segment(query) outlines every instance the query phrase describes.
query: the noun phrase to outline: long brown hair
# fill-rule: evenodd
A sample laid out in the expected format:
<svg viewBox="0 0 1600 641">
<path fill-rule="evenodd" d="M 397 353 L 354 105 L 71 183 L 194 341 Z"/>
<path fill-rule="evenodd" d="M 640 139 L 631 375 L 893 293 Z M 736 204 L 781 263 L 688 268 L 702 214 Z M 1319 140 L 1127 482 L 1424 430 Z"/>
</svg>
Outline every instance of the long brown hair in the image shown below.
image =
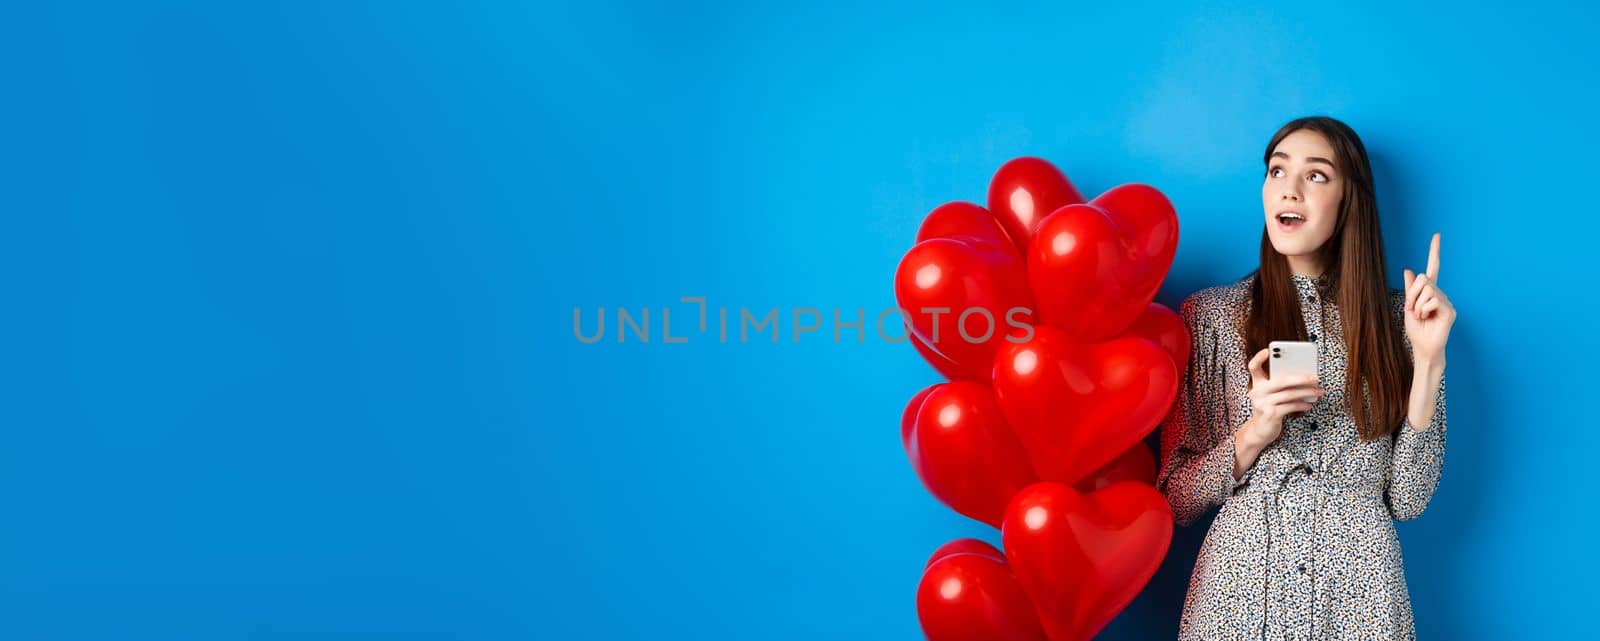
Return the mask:
<svg viewBox="0 0 1600 641">
<path fill-rule="evenodd" d="M 1404 347 L 1402 331 L 1393 325 L 1388 289 L 1384 277 L 1387 271 L 1373 178 L 1366 151 L 1358 135 L 1344 123 L 1330 117 L 1316 116 L 1292 120 L 1276 132 L 1265 149 L 1264 164 L 1270 164 L 1272 152 L 1283 138 L 1300 129 L 1320 133 L 1334 149 L 1336 167 L 1345 182 L 1334 232 L 1318 251 L 1324 270 L 1325 290 L 1318 293 L 1337 305 L 1347 350 L 1345 404 L 1365 442 L 1389 435 L 1397 428 L 1406 411 L 1413 366 Z M 1260 264 L 1251 291 L 1251 304 L 1242 331 L 1249 356 L 1255 354 L 1273 340 L 1308 340 L 1307 333 L 1287 257 L 1275 249 L 1264 226 L 1260 246 Z M 1352 399 L 1365 399 L 1360 410 L 1351 408 Z"/>
</svg>

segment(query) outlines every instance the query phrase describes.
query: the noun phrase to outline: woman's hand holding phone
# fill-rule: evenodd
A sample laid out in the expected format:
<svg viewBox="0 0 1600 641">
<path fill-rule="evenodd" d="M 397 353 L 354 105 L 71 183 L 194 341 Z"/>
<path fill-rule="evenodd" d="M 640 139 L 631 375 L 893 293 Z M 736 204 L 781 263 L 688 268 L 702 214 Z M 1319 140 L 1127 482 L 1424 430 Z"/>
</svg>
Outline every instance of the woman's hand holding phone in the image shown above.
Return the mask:
<svg viewBox="0 0 1600 641">
<path fill-rule="evenodd" d="M 1262 349 L 1250 361 L 1251 386 L 1249 392 L 1253 415 L 1235 434 L 1236 455 L 1235 478 L 1240 478 L 1253 463 L 1261 451 L 1280 437 L 1284 420 L 1289 414 L 1310 410 L 1327 391 L 1318 384 L 1316 375 L 1299 373 L 1273 378 L 1268 378 L 1265 367 L 1271 349 Z"/>
</svg>

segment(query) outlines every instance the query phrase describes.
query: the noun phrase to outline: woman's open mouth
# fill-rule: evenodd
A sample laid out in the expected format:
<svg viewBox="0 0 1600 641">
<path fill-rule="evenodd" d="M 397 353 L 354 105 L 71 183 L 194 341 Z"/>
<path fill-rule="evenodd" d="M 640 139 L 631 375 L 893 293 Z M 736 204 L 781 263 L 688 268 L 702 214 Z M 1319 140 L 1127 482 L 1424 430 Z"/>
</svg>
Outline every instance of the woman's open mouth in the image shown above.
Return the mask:
<svg viewBox="0 0 1600 641">
<path fill-rule="evenodd" d="M 1305 224 L 1306 220 L 1304 216 L 1296 212 L 1281 212 L 1276 217 L 1278 228 L 1282 231 L 1292 231 L 1301 227 Z"/>
</svg>

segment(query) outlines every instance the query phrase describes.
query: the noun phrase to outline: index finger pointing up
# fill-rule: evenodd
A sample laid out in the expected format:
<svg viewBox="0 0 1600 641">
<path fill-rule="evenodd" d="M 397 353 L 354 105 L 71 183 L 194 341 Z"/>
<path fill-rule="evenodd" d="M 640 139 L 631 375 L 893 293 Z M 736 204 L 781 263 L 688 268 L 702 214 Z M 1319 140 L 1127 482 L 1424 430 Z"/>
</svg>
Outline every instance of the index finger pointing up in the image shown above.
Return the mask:
<svg viewBox="0 0 1600 641">
<path fill-rule="evenodd" d="M 1430 250 L 1427 266 L 1427 274 L 1431 282 L 1437 284 L 1440 260 L 1439 255 L 1441 238 L 1440 233 L 1436 232 L 1433 236 L 1431 241 Z"/>
</svg>

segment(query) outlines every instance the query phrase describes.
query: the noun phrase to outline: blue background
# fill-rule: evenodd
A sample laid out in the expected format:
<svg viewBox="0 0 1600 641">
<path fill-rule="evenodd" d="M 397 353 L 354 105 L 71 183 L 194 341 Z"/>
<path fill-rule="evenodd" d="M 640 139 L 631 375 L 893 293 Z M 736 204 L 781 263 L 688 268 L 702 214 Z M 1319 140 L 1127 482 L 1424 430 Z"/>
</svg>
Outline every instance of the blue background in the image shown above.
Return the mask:
<svg viewBox="0 0 1600 641">
<path fill-rule="evenodd" d="M 821 331 L 790 342 L 791 310 L 892 306 L 891 274 L 923 214 L 945 200 L 981 200 L 992 170 L 1016 154 L 1051 158 L 1089 195 L 1131 180 L 1157 184 L 1179 208 L 1182 244 L 1160 302 L 1244 275 L 1256 262 L 1262 146 L 1282 121 L 1318 112 L 1346 119 L 1365 139 L 1375 164 L 1394 287 L 1403 267 L 1422 268 L 1431 232 L 1443 233 L 1441 281 L 1461 314 L 1450 341 L 1451 437 L 1442 486 L 1423 518 L 1399 525 L 1419 626 L 1425 638 L 1580 637 L 1594 596 L 1591 380 L 1595 155 L 1596 17 L 1576 4 L 1487 13 L 1358 2 L 1183 8 L 1168 4 L 996 6 L 986 9 L 673 3 L 549 7 L 330 2 L 236 6 L 159 2 L 128 6 L 19 4 L 4 19 L 3 271 L 8 298 L 0 475 L 0 630 L 11 639 L 679 638 L 714 639 L 920 638 L 912 597 L 926 555 L 953 537 L 997 535 L 935 503 L 913 476 L 900 449 L 897 420 L 908 396 L 937 378 L 908 346 Z M 1167 565 L 1104 639 L 1170 638 L 1205 523 L 1180 530 Z M 684 296 L 705 296 L 712 309 L 782 310 L 782 342 L 723 343 L 694 331 Z M 581 344 L 572 333 L 572 309 L 653 309 L 652 342 Z M 660 341 L 660 308 L 673 307 L 678 345 Z"/>
</svg>

